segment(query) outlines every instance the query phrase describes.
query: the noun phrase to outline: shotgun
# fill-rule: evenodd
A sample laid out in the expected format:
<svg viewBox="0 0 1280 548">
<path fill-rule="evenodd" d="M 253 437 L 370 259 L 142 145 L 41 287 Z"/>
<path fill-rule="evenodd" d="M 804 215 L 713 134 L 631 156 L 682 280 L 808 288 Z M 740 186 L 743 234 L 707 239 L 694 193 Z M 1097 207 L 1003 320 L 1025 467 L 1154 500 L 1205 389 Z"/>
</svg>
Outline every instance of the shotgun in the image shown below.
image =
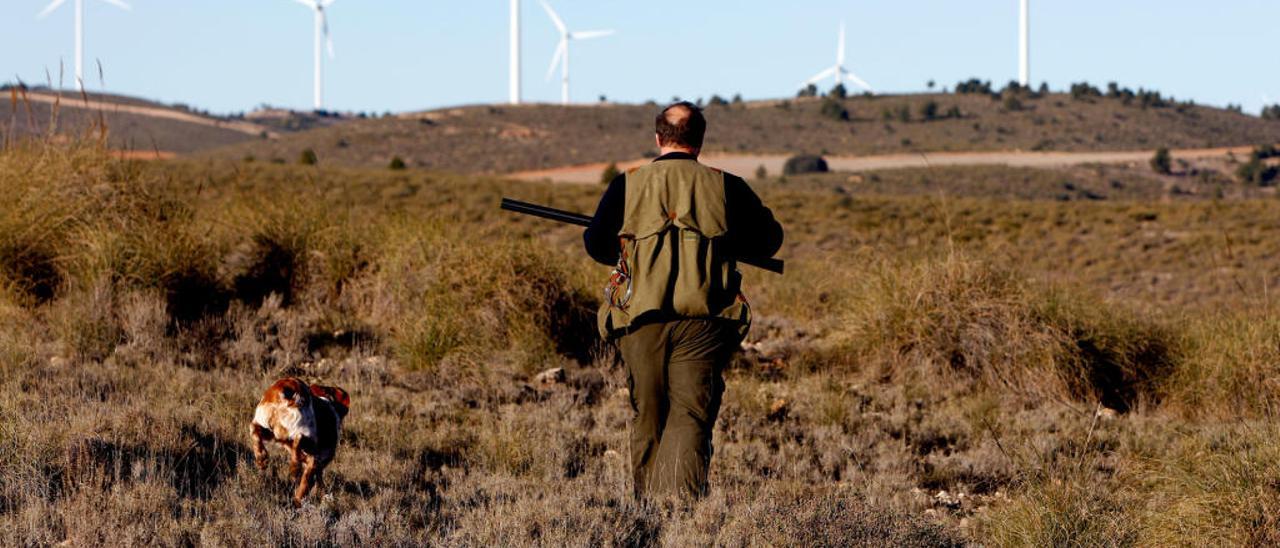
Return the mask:
<svg viewBox="0 0 1280 548">
<path fill-rule="evenodd" d="M 592 221 L 592 217 L 576 213 L 515 200 L 503 197 L 501 201 L 500 209 L 552 220 L 563 223 L 587 227 Z M 784 274 L 784 261 L 772 258 L 743 258 L 736 260 L 741 263 L 779 274 Z"/>
</svg>

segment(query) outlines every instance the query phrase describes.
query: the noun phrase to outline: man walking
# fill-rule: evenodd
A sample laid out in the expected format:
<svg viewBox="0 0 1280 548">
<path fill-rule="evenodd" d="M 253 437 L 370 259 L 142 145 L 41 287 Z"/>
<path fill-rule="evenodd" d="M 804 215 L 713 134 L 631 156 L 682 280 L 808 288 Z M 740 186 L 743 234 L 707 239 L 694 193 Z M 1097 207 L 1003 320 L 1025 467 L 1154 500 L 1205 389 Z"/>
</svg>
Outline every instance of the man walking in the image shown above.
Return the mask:
<svg viewBox="0 0 1280 548">
<path fill-rule="evenodd" d="M 583 238 L 587 251 L 597 261 L 614 267 L 599 316 L 602 337 L 616 340 L 627 368 L 633 415 L 630 447 L 635 496 L 639 497 L 675 495 L 699 498 L 707 493 L 713 429 L 724 388 L 722 372 L 750 325 L 750 309 L 741 291 L 735 259 L 771 257 L 782 246 L 782 228 L 743 179 L 697 163 L 707 124 L 698 106 L 682 101 L 665 108 L 656 118 L 656 139 L 662 154 L 651 163 L 619 175 L 610 183 Z"/>
</svg>

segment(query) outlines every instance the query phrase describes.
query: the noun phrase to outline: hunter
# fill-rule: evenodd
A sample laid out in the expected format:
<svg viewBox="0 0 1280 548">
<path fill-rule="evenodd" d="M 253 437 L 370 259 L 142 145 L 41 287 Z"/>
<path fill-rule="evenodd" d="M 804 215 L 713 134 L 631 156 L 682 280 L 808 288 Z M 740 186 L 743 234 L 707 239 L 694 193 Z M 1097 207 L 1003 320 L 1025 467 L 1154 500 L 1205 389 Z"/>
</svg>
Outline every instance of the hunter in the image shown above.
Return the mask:
<svg viewBox="0 0 1280 548">
<path fill-rule="evenodd" d="M 707 495 L 713 431 L 724 388 L 722 373 L 750 326 L 750 308 L 741 290 L 735 259 L 770 258 L 782 245 L 783 230 L 771 213 L 743 179 L 697 162 L 707 123 L 700 109 L 689 102 L 670 104 L 656 118 L 656 141 L 661 154 L 649 164 L 626 171 L 611 181 L 584 236 L 585 248 L 594 260 L 614 267 L 599 315 L 600 335 L 616 342 L 626 367 L 633 415 L 629 445 L 635 497 L 676 496 L 697 498 Z"/>
</svg>

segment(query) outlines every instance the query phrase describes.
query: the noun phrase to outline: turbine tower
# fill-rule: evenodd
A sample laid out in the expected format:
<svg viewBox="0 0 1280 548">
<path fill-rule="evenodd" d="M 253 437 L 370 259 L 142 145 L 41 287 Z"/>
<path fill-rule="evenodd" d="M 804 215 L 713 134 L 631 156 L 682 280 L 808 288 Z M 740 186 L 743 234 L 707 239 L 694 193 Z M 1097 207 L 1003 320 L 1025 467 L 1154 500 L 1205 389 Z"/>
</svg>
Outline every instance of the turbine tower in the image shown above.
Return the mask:
<svg viewBox="0 0 1280 548">
<path fill-rule="evenodd" d="M 803 88 L 811 84 L 815 84 L 820 81 L 829 77 L 833 78 L 835 84 L 840 84 L 847 80 L 869 92 L 875 93 L 873 88 L 855 74 L 844 67 L 845 59 L 845 25 L 842 21 L 839 30 L 837 55 L 835 65 L 820 72 L 809 79 L 801 83 L 799 87 Z"/>
<path fill-rule="evenodd" d="M 82 90 L 84 86 L 83 69 L 84 13 L 84 0 L 74 0 L 75 18 L 75 75 L 76 83 Z M 48 16 L 66 2 L 66 0 L 54 0 L 47 7 L 38 14 L 37 18 L 41 19 Z M 130 10 L 131 6 L 120 0 L 101 0 L 125 10 Z"/>
<path fill-rule="evenodd" d="M 558 65 L 562 68 L 562 87 L 561 100 L 562 104 L 569 104 L 569 44 L 571 40 L 583 40 L 607 36 L 613 34 L 614 30 L 603 30 L 572 32 L 568 30 L 565 24 L 545 0 L 540 0 L 543 7 L 560 33 L 560 40 L 554 53 L 551 65 L 546 76 L 549 80 Z"/>
<path fill-rule="evenodd" d="M 334 49 L 327 22 L 326 9 L 337 0 L 294 0 L 314 11 L 314 110 L 323 110 L 322 67 L 322 41 L 327 47 L 329 58 L 334 58 Z"/>
<path fill-rule="evenodd" d="M 515 105 L 521 102 L 521 55 L 520 32 L 520 0 L 510 0 L 510 24 L 509 49 L 510 53 L 509 68 L 509 103 Z"/>
<path fill-rule="evenodd" d="M 1030 38 L 1029 19 L 1029 0 L 1020 0 L 1021 11 L 1020 16 L 1019 41 L 1020 62 L 1019 67 L 1019 83 L 1023 88 L 1027 88 L 1030 83 L 1029 42 Z"/>
</svg>

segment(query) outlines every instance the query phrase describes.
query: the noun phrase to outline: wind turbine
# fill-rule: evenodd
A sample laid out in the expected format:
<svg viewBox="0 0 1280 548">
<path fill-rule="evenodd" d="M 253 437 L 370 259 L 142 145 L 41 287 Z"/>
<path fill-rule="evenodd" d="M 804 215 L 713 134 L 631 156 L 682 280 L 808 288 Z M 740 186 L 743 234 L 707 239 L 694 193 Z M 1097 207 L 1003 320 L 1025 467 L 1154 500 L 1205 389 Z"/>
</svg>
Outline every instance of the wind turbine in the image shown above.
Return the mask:
<svg viewBox="0 0 1280 548">
<path fill-rule="evenodd" d="M 562 69 L 562 104 L 569 104 L 569 44 L 571 40 L 583 40 L 607 36 L 613 34 L 614 30 L 603 30 L 572 32 L 568 31 L 566 25 L 545 0 L 540 0 L 543 7 L 560 33 L 561 37 L 557 48 L 553 54 L 553 60 L 546 76 L 547 80 L 551 78 L 558 64 Z"/>
<path fill-rule="evenodd" d="M 509 71 L 509 101 L 512 105 L 521 103 L 521 66 L 520 21 L 520 0 L 510 0 L 510 27 L 509 46 L 510 50 Z"/>
<path fill-rule="evenodd" d="M 337 0 L 294 0 L 297 2 L 313 10 L 314 14 L 314 110 L 323 110 L 322 69 L 322 39 L 325 44 L 330 58 L 334 58 L 334 49 L 327 22 L 326 9 Z"/>
<path fill-rule="evenodd" d="M 1019 71 L 1019 83 L 1024 88 L 1029 87 L 1030 77 L 1029 50 L 1030 31 L 1029 26 L 1029 0 L 1020 0 L 1020 4 L 1019 49 L 1020 56 Z"/>
<path fill-rule="evenodd" d="M 75 73 L 76 83 L 83 89 L 83 49 L 84 27 L 83 23 L 84 13 L 84 0 L 75 0 Z M 63 5 L 67 0 L 53 0 L 47 7 L 38 14 L 37 19 L 43 19 Z M 130 10 L 131 6 L 120 0 L 101 0 L 125 10 Z"/>
<path fill-rule="evenodd" d="M 820 81 L 832 76 L 835 84 L 842 84 L 846 79 L 871 93 L 875 93 L 873 88 L 855 74 L 844 67 L 845 59 L 845 24 L 841 22 L 839 33 L 837 56 L 835 65 L 820 72 L 809 79 L 801 83 L 799 87 L 803 88 L 811 84 L 815 84 Z"/>
</svg>

